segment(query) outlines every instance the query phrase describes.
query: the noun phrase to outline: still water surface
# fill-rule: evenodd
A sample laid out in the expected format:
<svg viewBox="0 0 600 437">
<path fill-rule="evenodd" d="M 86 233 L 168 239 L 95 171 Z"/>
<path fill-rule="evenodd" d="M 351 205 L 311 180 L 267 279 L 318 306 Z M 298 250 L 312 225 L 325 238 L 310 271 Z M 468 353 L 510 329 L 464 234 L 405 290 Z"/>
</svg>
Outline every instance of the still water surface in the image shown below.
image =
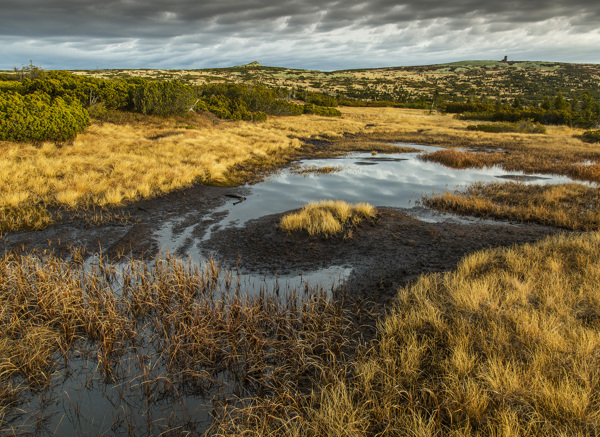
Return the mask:
<svg viewBox="0 0 600 437">
<path fill-rule="evenodd" d="M 418 158 L 420 153 L 440 149 L 432 146 L 407 145 L 416 149 L 414 153 L 372 155 L 368 153 L 356 153 L 337 158 L 304 160 L 300 162 L 300 169 L 332 166 L 340 169 L 336 172 L 325 174 L 316 173 L 300 174 L 292 169 L 284 169 L 260 183 L 247 187 L 249 193 L 243 202 L 232 199 L 216 211 L 215 215 L 225 215 L 218 224 L 214 225 L 200 240 L 196 240 L 186 254 L 194 258 L 201 251 L 202 241 L 210 237 L 213 230 L 231 226 L 242 226 L 249 220 L 302 207 L 306 203 L 327 199 L 343 200 L 351 203 L 368 202 L 375 206 L 405 208 L 408 213 L 430 221 L 450 220 L 450 215 L 426 211 L 418 205 L 423 194 L 441 193 L 464 188 L 475 182 L 505 182 L 515 178 L 529 184 L 552 184 L 573 182 L 569 177 L 537 174 L 526 175 L 521 172 L 508 172 L 498 167 L 459 170 L 446 167 L 436 163 L 423 161 Z M 182 232 L 175 233 L 171 230 L 176 222 L 170 222 L 156 234 L 163 250 L 177 252 L 193 233 L 193 226 Z"/>
</svg>

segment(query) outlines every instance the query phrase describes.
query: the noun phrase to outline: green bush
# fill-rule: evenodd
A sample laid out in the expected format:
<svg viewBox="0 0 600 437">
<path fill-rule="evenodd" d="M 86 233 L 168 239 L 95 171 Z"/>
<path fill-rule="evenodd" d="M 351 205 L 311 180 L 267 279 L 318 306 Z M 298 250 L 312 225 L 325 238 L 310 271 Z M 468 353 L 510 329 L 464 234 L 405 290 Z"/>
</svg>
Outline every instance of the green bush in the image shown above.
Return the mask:
<svg viewBox="0 0 600 437">
<path fill-rule="evenodd" d="M 6 81 L 0 80 L 0 92 L 5 91 L 17 91 L 19 90 L 21 86 L 20 82 L 14 80 Z"/>
<path fill-rule="evenodd" d="M 329 107 L 338 107 L 338 100 L 334 97 L 327 94 L 322 93 L 318 93 L 307 91 L 298 90 L 294 92 L 294 97 L 299 100 L 303 101 L 306 103 L 311 103 L 318 106 Z"/>
<path fill-rule="evenodd" d="M 514 122 L 502 122 L 471 125 L 467 126 L 467 129 L 472 130 L 494 133 L 502 133 L 506 132 L 523 133 L 544 134 L 547 132 L 545 127 L 538 122 L 535 122 L 531 120 L 522 120 Z"/>
<path fill-rule="evenodd" d="M 340 105 L 350 107 L 398 107 L 405 106 L 396 102 L 390 101 L 382 101 L 378 100 L 370 101 L 358 99 L 342 99 L 338 101 Z"/>
<path fill-rule="evenodd" d="M 531 120 L 548 125 L 559 125 L 563 124 L 572 125 L 574 114 L 568 111 L 546 110 L 539 108 L 525 108 L 521 109 L 504 106 L 493 111 L 483 112 L 469 112 L 458 115 L 457 118 L 464 120 L 480 120 L 500 122 L 516 122 L 522 120 Z"/>
<path fill-rule="evenodd" d="M 209 110 L 221 118 L 251 120 L 254 113 L 261 112 L 271 115 L 288 116 L 299 115 L 303 114 L 303 106 L 285 100 L 289 92 L 284 89 L 272 89 L 257 85 L 235 84 L 212 84 L 198 87 L 198 97 L 205 101 Z"/>
<path fill-rule="evenodd" d="M 46 140 L 65 141 L 74 137 L 89 124 L 89 115 L 77 100 L 65 99 L 58 97 L 54 98 L 42 93 L 29 94 L 25 96 L 9 91 L 0 94 L 0 140 L 17 141 L 42 141 Z"/>
<path fill-rule="evenodd" d="M 193 87 L 178 81 L 145 81 L 132 88 L 131 94 L 131 100 L 134 111 L 147 115 L 154 115 L 165 116 L 182 114 L 188 111 L 192 106 L 196 100 L 195 91 Z"/>
<path fill-rule="evenodd" d="M 579 138 L 586 142 L 593 143 L 600 143 L 600 130 L 589 130 L 578 136 L 578 138 Z"/>
<path fill-rule="evenodd" d="M 471 102 L 445 102 L 441 106 L 441 111 L 448 113 L 463 113 L 467 112 L 474 113 L 479 113 L 492 112 L 495 106 L 489 103 Z"/>
<path fill-rule="evenodd" d="M 29 94 L 37 92 L 41 92 L 52 97 L 56 97 L 76 99 L 86 108 L 95 104 L 102 103 L 108 109 L 127 109 L 130 105 L 130 89 L 137 83 L 132 80 L 128 81 L 111 79 L 102 79 L 85 76 L 75 75 L 69 72 L 63 71 L 47 71 L 39 79 L 31 80 L 26 78 L 22 81 L 20 90 L 21 94 Z"/>
<path fill-rule="evenodd" d="M 559 91 L 553 101 L 546 97 L 539 107 L 533 106 L 522 106 L 520 99 L 516 96 L 512 106 L 505 105 L 498 102 L 494 105 L 490 103 L 474 103 L 446 102 L 442 107 L 445 112 L 452 113 L 460 113 L 457 118 L 465 120 L 480 120 L 500 122 L 516 122 L 522 120 L 532 120 L 547 125 L 568 125 L 589 128 L 597 124 L 600 119 L 600 103 L 594 100 L 589 93 L 585 93 L 578 98 L 574 98 L 571 102 L 567 102 Z"/>
<path fill-rule="evenodd" d="M 261 111 L 257 111 L 259 112 L 252 113 L 252 121 L 257 122 L 263 122 L 267 120 L 267 114 Z"/>
<path fill-rule="evenodd" d="M 317 106 L 311 103 L 304 105 L 303 110 L 305 114 L 311 114 L 327 116 L 340 116 L 343 114 L 338 110 L 331 107 L 327 107 Z"/>
</svg>

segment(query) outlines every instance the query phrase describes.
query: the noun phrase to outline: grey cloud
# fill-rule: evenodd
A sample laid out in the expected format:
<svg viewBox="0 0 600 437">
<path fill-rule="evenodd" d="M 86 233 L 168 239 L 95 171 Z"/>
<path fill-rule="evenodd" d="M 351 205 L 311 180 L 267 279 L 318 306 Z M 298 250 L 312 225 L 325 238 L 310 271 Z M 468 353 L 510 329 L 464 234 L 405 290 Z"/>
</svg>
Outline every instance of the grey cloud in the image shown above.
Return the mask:
<svg viewBox="0 0 600 437">
<path fill-rule="evenodd" d="M 555 53 L 546 60 L 561 60 L 556 56 L 575 57 L 580 53 L 579 61 L 600 62 L 596 47 L 600 44 L 598 29 L 600 10 L 597 0 L 507 0 L 278 0 L 170 0 L 0 0 L 0 43 L 2 47 L 1 68 L 8 68 L 31 59 L 42 62 L 46 68 L 135 67 L 197 68 L 211 66 L 228 66 L 256 60 L 268 65 L 327 69 L 374 66 L 418 64 L 465 59 L 499 57 L 506 49 L 518 55 L 542 58 L 535 53 Z M 555 33 L 558 19 L 564 41 L 573 45 L 572 50 L 546 43 Z M 522 49 L 520 39 L 531 37 L 528 48 Z"/>
<path fill-rule="evenodd" d="M 237 0 L 201 1 L 195 0 L 174 0 L 169 2 L 154 0 L 5 0 L 0 7 L 0 34 L 24 36 L 60 36 L 147 37 L 152 35 L 170 37 L 185 33 L 193 33 L 205 28 L 228 32 L 236 25 L 240 33 L 257 27 L 266 31 L 272 30 L 272 21 L 290 16 L 287 32 L 299 32 L 317 23 L 319 31 L 328 31 L 349 26 L 356 23 L 369 27 L 441 18 L 454 19 L 475 15 L 485 17 L 487 21 L 535 22 L 558 16 L 578 16 L 575 25 L 591 25 L 597 23 L 600 8 L 597 1 L 533 0 L 528 1 L 502 0 L 407 0 L 403 1 L 375 0 L 367 2 L 363 0 L 278 0 L 254 0 L 241 2 Z"/>
</svg>

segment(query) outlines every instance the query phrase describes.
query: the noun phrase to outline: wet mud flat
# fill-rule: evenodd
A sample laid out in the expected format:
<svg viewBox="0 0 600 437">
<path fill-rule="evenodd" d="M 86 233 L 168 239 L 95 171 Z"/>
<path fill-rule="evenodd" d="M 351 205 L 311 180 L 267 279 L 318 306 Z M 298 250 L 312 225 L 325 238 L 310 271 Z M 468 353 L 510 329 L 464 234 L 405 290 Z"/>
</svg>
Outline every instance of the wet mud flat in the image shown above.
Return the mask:
<svg viewBox="0 0 600 437">
<path fill-rule="evenodd" d="M 0 237 L 0 253 L 15 253 L 50 252 L 61 257 L 68 257 L 75 248 L 90 254 L 101 252 L 110 259 L 114 260 L 124 257 L 132 257 L 136 259 L 151 259 L 158 255 L 160 248 L 155 233 L 165 222 L 177 217 L 185 217 L 185 221 L 181 226 L 192 223 L 200 228 L 209 226 L 219 220 L 219 215 L 211 216 L 211 213 L 231 200 L 230 195 L 243 196 L 248 190 L 241 187 L 231 188 L 198 185 L 151 199 L 139 201 L 122 207 L 109 210 L 110 214 L 120 218 L 108 220 L 104 223 L 94 225 L 84 218 L 85 213 L 74 217 L 64 214 L 62 219 L 55 224 L 39 231 L 26 231 L 7 233 Z"/>
<path fill-rule="evenodd" d="M 279 222 L 284 213 L 273 214 L 245 222 L 244 226 L 219 226 L 219 222 L 228 214 L 221 209 L 236 196 L 248 195 L 248 188 L 231 188 L 196 186 L 157 198 L 134 203 L 113 212 L 129 217 L 127 221 L 114 220 L 94 227 L 81 218 L 72 220 L 66 219 L 41 231 L 18 232 L 5 234 L 0 239 L 0 252 L 5 253 L 37 253 L 48 251 L 62 257 L 69 257 L 73 249 L 83 249 L 86 254 L 100 253 L 113 260 L 128 258 L 152 260 L 160 254 L 161 244 L 156 232 L 175 218 L 180 219 L 172 230 L 175 235 L 193 227 L 193 233 L 189 241 L 183 241 L 175 254 L 184 258 L 190 250 L 200 250 L 206 258 L 213 256 L 228 267 L 238 269 L 243 273 L 268 276 L 300 275 L 336 266 L 352 271 L 345 282 L 349 294 L 386 307 L 399 288 L 425 273 L 452 270 L 464 256 L 483 249 L 532 242 L 563 230 L 546 226 L 482 221 L 446 220 L 432 222 L 414 217 L 414 209 L 379 207 L 377 218 L 355 229 L 350 238 L 340 237 L 327 238 L 300 233 L 289 234 L 279 229 Z M 193 245 L 206 236 L 199 249 Z"/>
<path fill-rule="evenodd" d="M 495 247 L 504 247 L 536 241 L 562 230 L 546 226 L 503 223 L 491 224 L 481 221 L 470 223 L 451 221 L 430 223 L 416 218 L 399 208 L 379 208 L 376 220 L 362 224 L 349 238 L 342 236 L 327 238 L 319 236 L 311 236 L 304 232 L 289 234 L 279 229 L 279 222 L 284 214 L 275 214 L 247 222 L 244 227 L 230 227 L 215 233 L 204 243 L 205 247 L 215 250 L 221 259 L 235 261 L 242 270 L 269 275 L 288 275 L 326 268 L 333 265 L 351 268 L 351 273 L 345 284 L 350 294 L 382 306 L 387 306 L 396 294 L 398 287 L 406 285 L 423 273 L 448 271 L 453 269 L 464 256 L 477 251 Z"/>
</svg>

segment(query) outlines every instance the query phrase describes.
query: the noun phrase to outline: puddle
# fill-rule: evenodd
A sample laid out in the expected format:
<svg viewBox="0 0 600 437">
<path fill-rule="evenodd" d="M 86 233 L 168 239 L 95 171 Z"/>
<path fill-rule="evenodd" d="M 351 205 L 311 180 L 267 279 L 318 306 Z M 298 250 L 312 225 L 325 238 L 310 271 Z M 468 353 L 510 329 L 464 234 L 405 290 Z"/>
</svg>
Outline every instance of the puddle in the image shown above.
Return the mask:
<svg viewBox="0 0 600 437">
<path fill-rule="evenodd" d="M 515 181 L 520 182 L 530 182 L 546 180 L 550 179 L 551 178 L 542 176 L 526 175 L 500 175 L 495 177 L 497 177 L 497 178 Z"/>
<path fill-rule="evenodd" d="M 161 393 L 162 398 L 156 395 L 149 396 L 142 387 L 146 385 L 155 385 L 161 374 L 167 374 L 163 365 L 157 365 L 160 354 L 154 351 L 152 355 L 122 357 L 120 379 L 109 384 L 98 370 L 98 364 L 92 357 L 71 359 L 65 379 L 57 373 L 51 389 L 37 393 L 27 404 L 22 406 L 23 411 L 36 412 L 15 426 L 16 434 L 35 435 L 79 436 L 122 435 L 157 435 L 167 430 L 175 423 L 180 428 L 188 428 L 190 432 L 208 429 L 212 422 L 212 400 L 218 396 L 226 397 L 231 395 L 221 393 L 208 396 L 183 396 L 178 394 L 170 387 Z M 155 366 L 140 378 L 140 366 L 150 366 Z"/>
<path fill-rule="evenodd" d="M 219 210 L 229 214 L 210 231 L 229 226 L 242 226 L 249 220 L 298 208 L 309 202 L 327 199 L 342 200 L 353 203 L 366 201 L 375 206 L 384 206 L 410 209 L 418 204 L 423 194 L 439 193 L 456 190 L 476 182 L 490 182 L 511 179 L 529 183 L 552 184 L 572 182 L 570 178 L 562 176 L 528 175 L 521 172 L 508 172 L 499 167 L 459 170 L 446 167 L 436 163 L 421 161 L 418 157 L 419 152 L 441 149 L 433 146 L 415 146 L 416 152 L 399 155 L 387 155 L 381 154 L 374 157 L 369 153 L 358 153 L 339 158 L 328 159 L 306 160 L 300 163 L 301 168 L 307 166 L 325 167 L 330 166 L 342 167 L 339 171 L 329 174 L 313 174 L 297 175 L 285 170 L 263 182 L 249 187 L 250 193 L 246 196 L 247 200 L 236 205 L 229 202 Z"/>
<path fill-rule="evenodd" d="M 525 183 L 550 184 L 572 182 L 568 177 L 508 172 L 499 167 L 457 170 L 432 162 L 426 162 L 419 159 L 419 154 L 440 149 L 434 146 L 408 145 L 415 148 L 415 153 L 391 154 L 354 153 L 342 157 L 323 159 L 309 159 L 302 161 L 292 169 L 284 169 L 263 182 L 246 187 L 245 197 L 235 196 L 211 214 L 213 224 L 207 225 L 197 221 L 193 226 L 184 227 L 185 217 L 167 223 L 155 234 L 162 252 L 170 252 L 199 263 L 212 256 L 219 256 L 203 249 L 203 243 L 225 228 L 243 226 L 250 220 L 299 208 L 307 203 L 327 199 L 343 200 L 352 203 L 367 201 L 375 206 L 402 208 L 409 214 L 428 222 L 490 223 L 503 224 L 495 221 L 461 217 L 430 211 L 419 206 L 422 195 L 456 190 L 476 182 L 488 182 L 508 180 L 517 180 Z M 348 277 L 353 269 L 343 266 L 334 266 L 327 269 L 311 272 L 287 272 L 279 277 L 239 273 L 249 291 L 254 287 L 270 289 L 318 284 L 328 288 Z M 298 175 L 298 170 L 334 166 L 338 171 L 330 173 L 309 172 Z"/>
</svg>

